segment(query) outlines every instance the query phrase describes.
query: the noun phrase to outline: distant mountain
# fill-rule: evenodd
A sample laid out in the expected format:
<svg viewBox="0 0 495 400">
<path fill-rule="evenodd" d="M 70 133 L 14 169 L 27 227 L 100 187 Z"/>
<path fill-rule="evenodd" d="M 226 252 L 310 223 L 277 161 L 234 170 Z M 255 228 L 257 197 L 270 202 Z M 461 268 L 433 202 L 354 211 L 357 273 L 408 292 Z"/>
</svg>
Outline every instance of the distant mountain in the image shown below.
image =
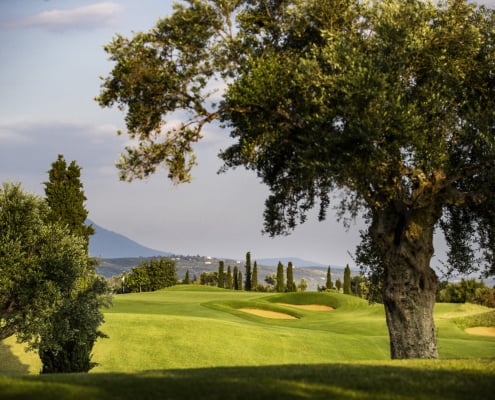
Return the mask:
<svg viewBox="0 0 495 400">
<path fill-rule="evenodd" d="M 257 259 L 256 258 L 257 264 L 267 266 L 277 266 L 280 260 L 285 267 L 290 260 L 294 267 L 328 267 L 328 265 L 323 264 L 316 262 L 305 260 L 295 257 L 286 257 L 282 258 Z"/>
<path fill-rule="evenodd" d="M 105 258 L 122 258 L 143 257 L 166 256 L 172 255 L 172 253 L 164 252 L 146 247 L 118 233 L 105 229 L 91 221 L 88 219 L 87 224 L 92 224 L 95 229 L 96 233 L 90 237 L 89 248 L 90 255 L 94 257 Z"/>
</svg>

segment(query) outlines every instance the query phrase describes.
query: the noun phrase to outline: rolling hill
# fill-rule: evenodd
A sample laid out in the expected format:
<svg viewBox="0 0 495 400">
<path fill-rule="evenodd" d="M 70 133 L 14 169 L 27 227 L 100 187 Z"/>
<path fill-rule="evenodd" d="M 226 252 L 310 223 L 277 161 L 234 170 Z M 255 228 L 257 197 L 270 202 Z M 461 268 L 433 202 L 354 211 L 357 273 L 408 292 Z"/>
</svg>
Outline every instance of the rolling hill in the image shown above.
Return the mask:
<svg viewBox="0 0 495 400">
<path fill-rule="evenodd" d="M 90 237 L 89 250 L 91 256 L 103 259 L 118 258 L 154 257 L 157 256 L 170 256 L 172 253 L 152 249 L 142 245 L 120 234 L 106 229 L 89 220 L 86 223 L 92 224 L 95 229 L 96 233 Z"/>
</svg>

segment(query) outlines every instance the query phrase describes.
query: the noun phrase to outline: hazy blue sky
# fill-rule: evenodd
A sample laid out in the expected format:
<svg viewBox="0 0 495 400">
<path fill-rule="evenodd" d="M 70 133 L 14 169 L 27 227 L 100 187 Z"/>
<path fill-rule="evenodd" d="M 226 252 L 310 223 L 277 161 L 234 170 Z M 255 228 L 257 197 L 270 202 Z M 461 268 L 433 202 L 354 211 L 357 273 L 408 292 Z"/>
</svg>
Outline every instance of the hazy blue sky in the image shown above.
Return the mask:
<svg viewBox="0 0 495 400">
<path fill-rule="evenodd" d="M 120 182 L 114 165 L 128 138 L 116 136 L 116 130 L 124 128 L 122 115 L 118 110 L 100 109 L 94 98 L 99 93 L 100 77 L 106 75 L 112 66 L 102 48 L 117 33 L 127 34 L 152 28 L 157 19 L 170 13 L 172 1 L 162 0 L 0 0 L 0 181 L 20 181 L 26 191 L 42 194 L 50 165 L 62 153 L 68 161 L 75 160 L 82 168 L 82 177 L 90 218 L 103 227 L 123 234 L 147 246 L 180 254 L 194 254 L 243 259 L 246 251 L 251 251 L 253 258 L 280 257 L 297 257 L 332 265 L 353 264 L 348 252 L 353 252 L 359 236 L 359 224 L 352 227 L 348 233 L 330 212 L 327 221 L 319 223 L 314 215 L 289 237 L 270 238 L 261 234 L 264 201 L 268 192 L 253 174 L 239 169 L 220 175 L 215 174 L 221 164 L 216 155 L 228 142 L 228 133 L 210 126 L 202 143 L 197 146 L 199 166 L 193 171 L 194 179 L 192 183 L 175 187 L 166 179 L 166 173 L 160 173 L 146 181 Z"/>
</svg>

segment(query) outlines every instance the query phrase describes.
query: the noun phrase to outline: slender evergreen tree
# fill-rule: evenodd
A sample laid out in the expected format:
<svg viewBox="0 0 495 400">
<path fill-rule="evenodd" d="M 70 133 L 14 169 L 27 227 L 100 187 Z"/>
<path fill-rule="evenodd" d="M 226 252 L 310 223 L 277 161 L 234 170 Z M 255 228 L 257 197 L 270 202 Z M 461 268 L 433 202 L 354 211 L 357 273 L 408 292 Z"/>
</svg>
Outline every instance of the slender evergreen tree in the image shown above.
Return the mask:
<svg viewBox="0 0 495 400">
<path fill-rule="evenodd" d="M 253 266 L 252 279 L 252 283 L 251 281 L 252 286 L 252 290 L 257 290 L 258 282 L 258 270 L 257 263 L 255 260 Z"/>
<path fill-rule="evenodd" d="M 334 289 L 334 287 L 331 276 L 331 267 L 329 266 L 327 270 L 326 287 L 326 289 L 330 290 Z"/>
<path fill-rule="evenodd" d="M 235 290 L 239 290 L 239 273 L 238 268 L 239 267 L 235 266 L 233 272 L 233 289 Z"/>
<path fill-rule="evenodd" d="M 252 287 L 252 281 L 251 262 L 251 257 L 250 252 L 247 252 L 246 255 L 245 274 L 245 290 L 247 291 L 251 291 Z"/>
<path fill-rule="evenodd" d="M 81 173 L 81 169 L 73 160 L 68 166 L 63 155 L 58 155 L 57 160 L 53 163 L 49 172 L 49 181 L 44 182 L 46 199 L 51 211 L 48 218 L 55 223 L 59 222 L 67 226 L 72 233 L 83 238 L 89 247 L 89 236 L 94 234 L 94 228 L 85 224 L 89 212 L 85 209 L 84 203 L 86 199 L 83 189 L 83 185 L 80 179 Z"/>
<path fill-rule="evenodd" d="M 336 288 L 339 293 L 342 287 L 342 283 L 340 279 L 337 279 L 336 282 Z"/>
<path fill-rule="evenodd" d="M 292 262 L 288 262 L 287 271 L 287 291 L 290 292 L 295 292 L 297 291 L 297 287 L 295 281 L 294 282 L 293 270 L 293 266 Z"/>
<path fill-rule="evenodd" d="M 242 283 L 243 281 L 242 273 L 239 269 L 238 274 L 238 290 L 243 290 L 243 285 Z"/>
<path fill-rule="evenodd" d="M 285 291 L 284 274 L 284 270 L 282 262 L 279 261 L 277 268 L 277 274 L 276 291 L 279 292 L 283 292 Z"/>
<path fill-rule="evenodd" d="M 183 283 L 185 284 L 189 284 L 191 283 L 190 279 L 189 270 L 186 270 L 185 278 L 184 279 Z"/>
<path fill-rule="evenodd" d="M 224 288 L 225 286 L 225 282 L 224 265 L 224 261 L 222 260 L 223 261 L 219 261 L 218 278 L 218 287 L 220 288 Z"/>
<path fill-rule="evenodd" d="M 344 294 L 351 294 L 351 274 L 350 269 L 348 264 L 347 264 L 344 271 L 344 279 L 343 288 Z"/>
<path fill-rule="evenodd" d="M 227 269 L 226 287 L 226 288 L 230 290 L 233 289 L 233 279 L 231 266 L 229 265 Z"/>
</svg>

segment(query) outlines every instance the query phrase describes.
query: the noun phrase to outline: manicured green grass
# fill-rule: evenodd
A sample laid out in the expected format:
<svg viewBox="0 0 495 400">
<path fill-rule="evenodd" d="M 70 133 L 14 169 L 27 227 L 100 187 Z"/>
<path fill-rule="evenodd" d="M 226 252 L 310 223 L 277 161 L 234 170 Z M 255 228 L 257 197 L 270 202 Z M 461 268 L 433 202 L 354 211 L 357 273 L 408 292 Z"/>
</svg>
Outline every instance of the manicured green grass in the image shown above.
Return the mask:
<svg viewBox="0 0 495 400">
<path fill-rule="evenodd" d="M 115 296 L 113 307 L 106 311 L 102 330 L 111 338 L 98 341 L 92 360 L 100 364 L 89 374 L 40 376 L 25 375 L 39 370 L 39 362 L 12 339 L 0 345 L 0 398 L 76 399 L 215 398 L 262 399 L 291 398 L 436 399 L 489 398 L 493 393 L 495 378 L 495 337 L 469 335 L 463 331 L 469 322 L 470 326 L 490 309 L 468 304 L 437 304 L 435 312 L 441 360 L 419 361 L 389 361 L 388 335 L 382 305 L 372 305 L 355 297 L 332 293 L 271 294 L 239 292 L 192 286 L 179 286 L 158 292 Z M 254 308 L 287 313 L 297 317 L 293 320 L 274 320 L 247 314 L 240 308 Z M 281 304 L 320 304 L 334 307 L 334 311 L 308 311 Z M 486 324 L 493 320 L 482 317 Z"/>
</svg>

